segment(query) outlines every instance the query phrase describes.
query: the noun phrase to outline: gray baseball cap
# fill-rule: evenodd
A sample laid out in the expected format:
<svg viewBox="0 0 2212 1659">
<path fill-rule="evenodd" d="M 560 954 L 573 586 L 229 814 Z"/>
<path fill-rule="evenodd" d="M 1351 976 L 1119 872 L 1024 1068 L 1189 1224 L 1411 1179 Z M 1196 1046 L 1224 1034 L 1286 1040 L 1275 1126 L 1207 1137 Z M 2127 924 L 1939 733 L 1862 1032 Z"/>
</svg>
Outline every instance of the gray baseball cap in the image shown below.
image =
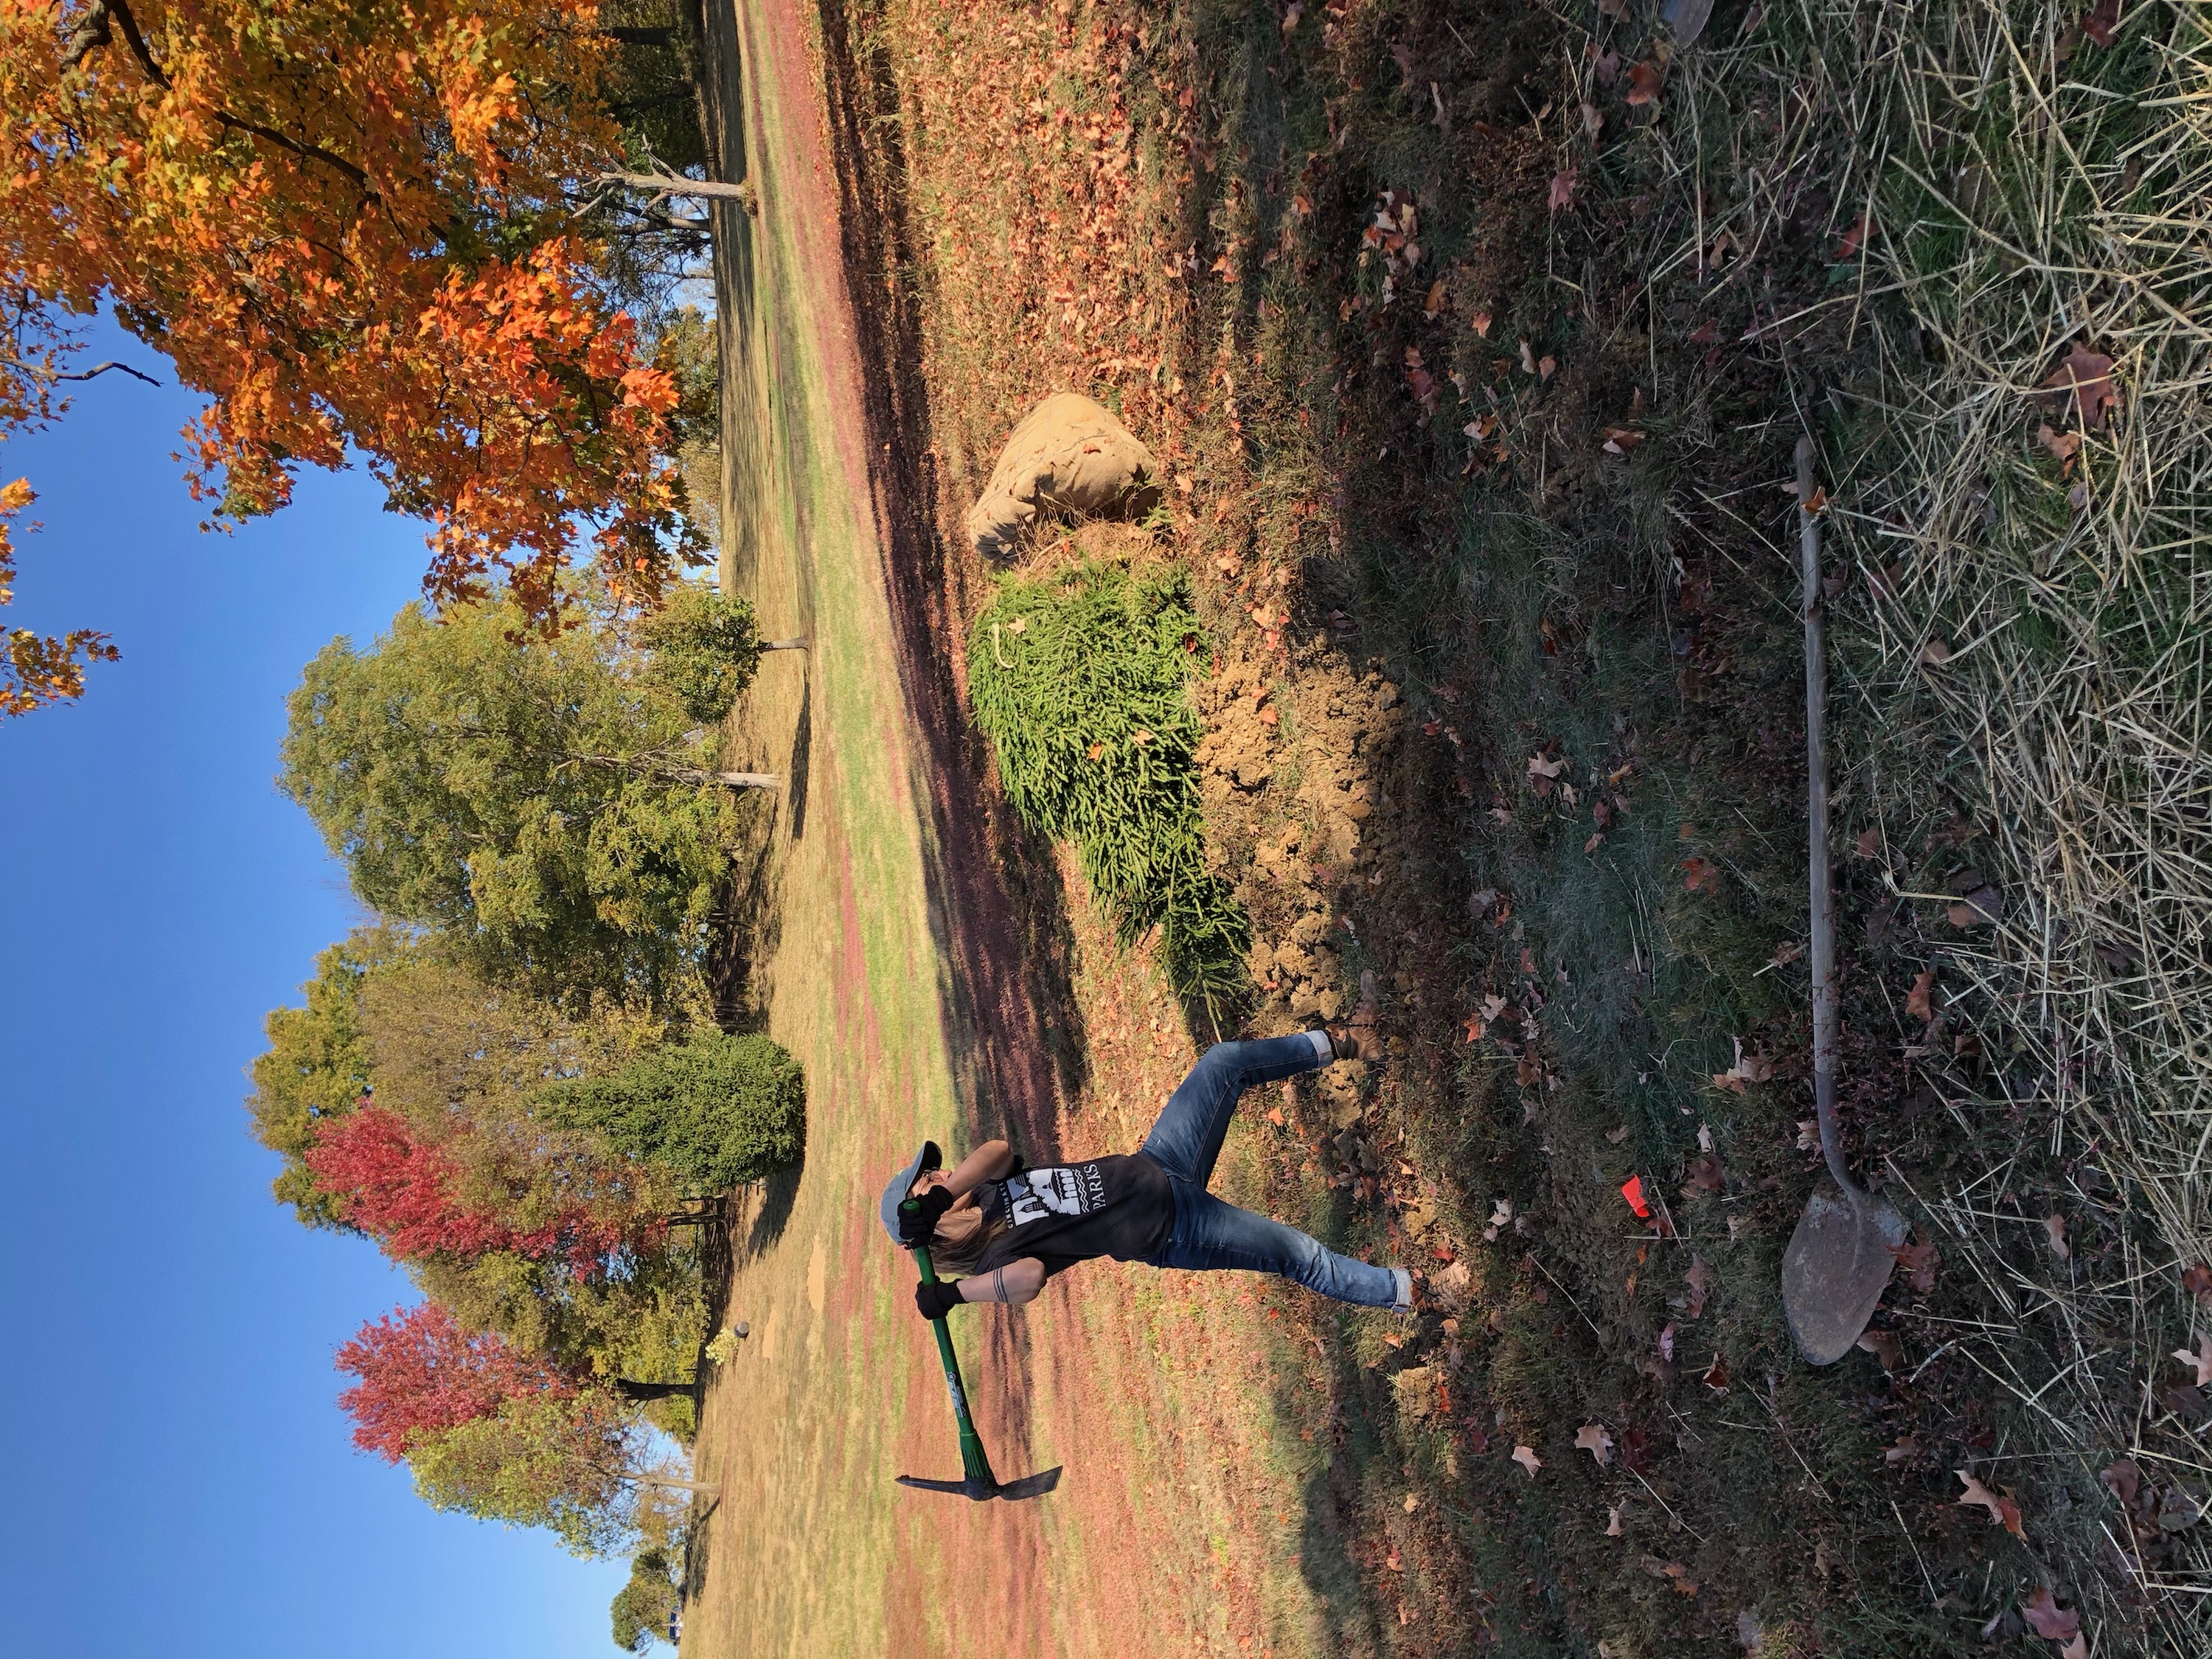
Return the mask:
<svg viewBox="0 0 2212 1659">
<path fill-rule="evenodd" d="M 911 1163 L 890 1182 L 884 1192 L 881 1206 L 881 1218 L 892 1242 L 904 1249 L 899 1229 L 898 1207 L 909 1194 L 913 1183 L 922 1173 L 941 1168 L 941 1152 L 937 1142 L 925 1141 Z"/>
</svg>

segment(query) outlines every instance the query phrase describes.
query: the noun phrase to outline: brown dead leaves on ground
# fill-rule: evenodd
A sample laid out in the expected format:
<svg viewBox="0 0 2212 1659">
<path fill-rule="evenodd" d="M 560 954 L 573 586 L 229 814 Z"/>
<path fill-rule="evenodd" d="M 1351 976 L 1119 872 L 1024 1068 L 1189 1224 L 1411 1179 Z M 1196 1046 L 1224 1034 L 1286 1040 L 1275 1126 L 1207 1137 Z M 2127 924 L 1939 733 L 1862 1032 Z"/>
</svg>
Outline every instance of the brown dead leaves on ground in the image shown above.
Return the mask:
<svg viewBox="0 0 2212 1659">
<path fill-rule="evenodd" d="M 2062 417 L 2070 410 L 2077 411 L 2086 430 L 2101 430 L 2110 415 L 2118 408 L 2119 396 L 2112 378 L 2114 360 L 2077 342 L 2038 389 L 2039 394 L 2052 401 Z"/>
<path fill-rule="evenodd" d="M 1992 1492 L 1967 1470 L 1954 1471 L 1964 1485 L 1965 1490 L 1954 1501 L 1960 1506 L 1980 1506 L 1988 1511 L 1991 1524 L 2000 1524 L 2014 1537 L 2025 1540 L 2026 1536 L 2020 1509 L 2008 1488 L 2001 1493 Z"/>
</svg>

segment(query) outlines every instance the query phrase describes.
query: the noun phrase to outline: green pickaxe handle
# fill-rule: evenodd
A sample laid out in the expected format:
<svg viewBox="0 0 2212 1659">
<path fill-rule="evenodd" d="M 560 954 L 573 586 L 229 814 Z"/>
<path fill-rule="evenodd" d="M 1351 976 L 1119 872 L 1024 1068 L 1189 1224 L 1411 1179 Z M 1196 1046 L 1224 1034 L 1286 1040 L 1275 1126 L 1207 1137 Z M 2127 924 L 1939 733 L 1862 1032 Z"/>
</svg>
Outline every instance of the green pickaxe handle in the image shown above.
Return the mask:
<svg viewBox="0 0 2212 1659">
<path fill-rule="evenodd" d="M 999 1486 L 973 1420 L 962 1376 L 945 1316 L 931 1320 L 957 1426 L 966 1493 L 973 1498 L 994 1495 Z M 933 1285 L 938 1281 L 927 1246 L 919 1244 L 912 1249 L 922 1282 Z"/>
</svg>

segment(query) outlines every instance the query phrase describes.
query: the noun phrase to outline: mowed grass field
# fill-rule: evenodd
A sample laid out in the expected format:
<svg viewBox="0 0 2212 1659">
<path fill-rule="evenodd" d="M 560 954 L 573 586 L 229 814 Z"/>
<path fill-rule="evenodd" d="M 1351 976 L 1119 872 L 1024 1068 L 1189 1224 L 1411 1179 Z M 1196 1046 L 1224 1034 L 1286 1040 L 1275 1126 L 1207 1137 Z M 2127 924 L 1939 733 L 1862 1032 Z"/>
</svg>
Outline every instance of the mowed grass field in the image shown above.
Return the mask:
<svg viewBox="0 0 2212 1659">
<path fill-rule="evenodd" d="M 753 226 L 755 365 L 764 416 L 751 453 L 730 457 L 756 556 L 737 578 L 773 635 L 809 635 L 811 652 L 771 658 L 733 726 L 751 734 L 753 763 L 784 775 L 753 975 L 772 1031 L 806 1066 L 810 1131 L 802 1172 L 745 1197 L 735 1224 L 728 1320 L 749 1322 L 751 1335 L 709 1385 L 696 1455 L 702 1477 L 722 1483 L 696 1547 L 682 1650 L 685 1656 L 873 1654 L 927 1632 L 934 1618 L 925 1600 L 893 1601 L 900 1580 L 941 1586 L 961 1551 L 1037 1559 L 1036 1516 L 902 1492 L 896 1472 L 957 1476 L 960 1464 L 934 1357 L 908 1299 L 915 1270 L 883 1237 L 872 1202 L 882 1177 L 926 1135 L 950 1143 L 957 1118 L 941 928 L 928 892 L 928 829 L 917 801 L 915 750 L 892 647 L 878 532 L 871 500 L 835 224 L 836 192 L 821 152 L 817 82 L 799 14 L 778 5 L 737 9 L 744 76 L 745 154 L 763 204 Z M 1004 1474 L 1028 1456 L 1000 1421 L 986 1420 Z M 982 1396 L 972 1321 L 960 1333 Z"/>
<path fill-rule="evenodd" d="M 950 981 L 947 902 L 926 805 L 927 763 L 898 672 L 860 393 L 820 109 L 819 50 L 808 13 L 779 2 L 736 9 L 744 75 L 744 155 L 762 200 L 750 247 L 761 428 L 751 453 L 728 457 L 754 554 L 733 576 L 772 635 L 808 634 L 813 650 L 770 659 L 732 727 L 750 733 L 750 763 L 787 777 L 777 811 L 756 978 L 771 1032 L 807 1066 L 810 1129 L 802 1172 L 744 1197 L 732 1233 L 735 1263 L 726 1318 L 752 1333 L 709 1384 L 696 1454 L 701 1476 L 722 1485 L 696 1544 L 681 1651 L 687 1656 L 912 1653 L 1108 1654 L 1132 1638 L 1165 1638 L 1175 1653 L 1240 1653 L 1239 1632 L 1301 1632 L 1287 1651 L 1333 1651 L 1327 1591 L 1300 1564 L 1305 1486 L 1328 1461 L 1295 1407 L 1299 1379 L 1267 1298 L 1244 1280 L 1178 1280 L 1100 1262 L 1021 1315 L 981 1310 L 953 1322 L 985 1439 L 1001 1479 L 1065 1464 L 1061 1488 L 1037 1502 L 981 1505 L 895 1486 L 896 1473 L 957 1478 L 960 1460 L 933 1348 L 908 1301 L 914 1269 L 884 1238 L 873 1212 L 882 1178 L 926 1135 L 953 1146 L 963 1124 L 998 1123 L 1013 1103 L 981 1099 L 980 1033 L 966 1027 Z M 1083 1004 L 1098 1010 L 1092 1087 L 1020 1107 L 1079 1152 L 1133 1149 L 1194 1053 L 1150 961 L 1121 954 L 1079 902 L 1073 919 Z M 1222 1166 L 1232 1196 L 1265 1129 L 1239 1127 Z"/>
</svg>

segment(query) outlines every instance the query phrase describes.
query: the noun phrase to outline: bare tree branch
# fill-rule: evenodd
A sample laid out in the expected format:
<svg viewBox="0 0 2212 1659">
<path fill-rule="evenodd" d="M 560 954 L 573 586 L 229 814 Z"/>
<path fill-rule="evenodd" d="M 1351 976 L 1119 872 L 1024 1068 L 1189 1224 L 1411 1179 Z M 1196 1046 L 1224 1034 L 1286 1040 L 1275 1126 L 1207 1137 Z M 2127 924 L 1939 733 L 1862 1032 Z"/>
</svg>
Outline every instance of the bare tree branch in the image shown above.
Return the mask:
<svg viewBox="0 0 2212 1659">
<path fill-rule="evenodd" d="M 55 374 L 52 377 L 57 381 L 88 381 L 110 370 L 118 370 L 158 389 L 163 383 L 140 371 L 119 362 L 107 361 L 83 372 Z"/>
</svg>

